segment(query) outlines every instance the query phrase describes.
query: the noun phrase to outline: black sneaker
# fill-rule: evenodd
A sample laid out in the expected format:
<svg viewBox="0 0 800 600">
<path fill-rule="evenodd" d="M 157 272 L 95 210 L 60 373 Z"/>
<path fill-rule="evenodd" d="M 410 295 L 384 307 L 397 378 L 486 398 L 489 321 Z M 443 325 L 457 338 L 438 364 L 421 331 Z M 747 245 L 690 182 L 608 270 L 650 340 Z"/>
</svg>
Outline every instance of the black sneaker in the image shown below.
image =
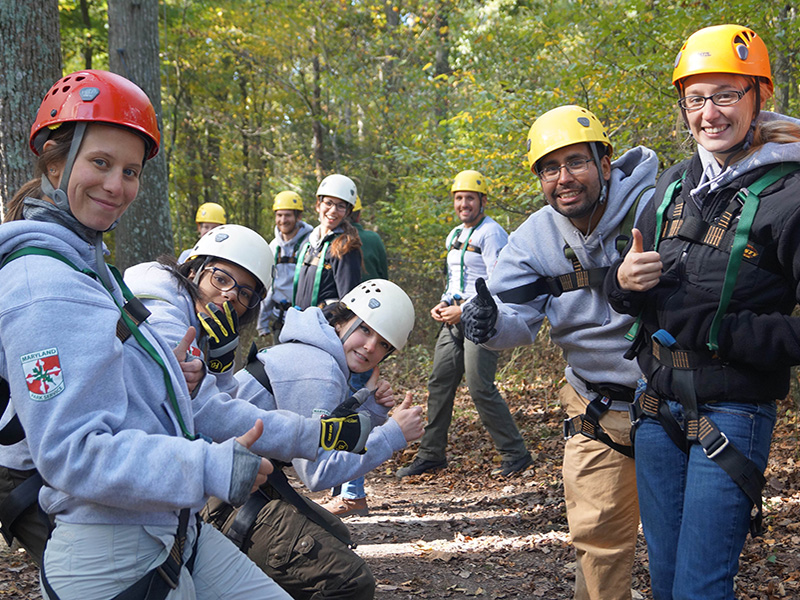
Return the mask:
<svg viewBox="0 0 800 600">
<path fill-rule="evenodd" d="M 447 460 L 435 461 L 427 460 L 417 457 L 411 464 L 396 471 L 396 477 L 401 478 L 414 475 L 419 475 L 429 471 L 441 469 L 447 467 Z"/>
<path fill-rule="evenodd" d="M 500 467 L 492 471 L 492 475 L 506 477 L 522 472 L 534 462 L 529 452 L 526 455 L 519 459 L 512 461 L 502 461 Z"/>
</svg>

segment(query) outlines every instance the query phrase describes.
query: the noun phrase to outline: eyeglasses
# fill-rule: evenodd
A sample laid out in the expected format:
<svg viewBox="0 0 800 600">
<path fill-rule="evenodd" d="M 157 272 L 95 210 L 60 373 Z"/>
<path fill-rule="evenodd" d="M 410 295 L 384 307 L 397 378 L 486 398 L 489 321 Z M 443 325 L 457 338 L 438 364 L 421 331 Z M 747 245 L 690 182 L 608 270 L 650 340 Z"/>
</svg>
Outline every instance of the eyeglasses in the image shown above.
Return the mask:
<svg viewBox="0 0 800 600">
<path fill-rule="evenodd" d="M 537 174 L 543 182 L 552 182 L 557 180 L 560 176 L 561 169 L 565 167 L 571 175 L 579 175 L 589 170 L 589 163 L 593 163 L 593 159 L 587 158 L 580 159 L 574 159 L 570 160 L 565 164 L 557 166 L 553 165 L 547 166 L 538 171 Z"/>
<path fill-rule="evenodd" d="M 204 271 L 211 271 L 210 281 L 213 287 L 221 291 L 226 292 L 237 289 L 237 300 L 248 309 L 256 308 L 261 300 L 261 299 L 254 289 L 248 286 L 239 285 L 236 281 L 234 277 L 222 269 L 217 267 L 207 267 Z"/>
<path fill-rule="evenodd" d="M 743 90 L 729 90 L 716 93 L 709 96 L 692 95 L 680 98 L 677 102 L 680 107 L 688 112 L 693 112 L 702 109 L 705 105 L 707 100 L 711 100 L 714 105 L 724 107 L 733 105 L 739 102 L 747 92 L 751 90 L 753 86 L 749 85 Z"/>
<path fill-rule="evenodd" d="M 342 213 L 346 212 L 348 205 L 347 203 L 338 203 L 330 200 L 326 198 L 326 199 L 321 200 L 321 204 L 325 207 L 325 210 L 329 210 L 334 207 L 336 211 Z"/>
</svg>

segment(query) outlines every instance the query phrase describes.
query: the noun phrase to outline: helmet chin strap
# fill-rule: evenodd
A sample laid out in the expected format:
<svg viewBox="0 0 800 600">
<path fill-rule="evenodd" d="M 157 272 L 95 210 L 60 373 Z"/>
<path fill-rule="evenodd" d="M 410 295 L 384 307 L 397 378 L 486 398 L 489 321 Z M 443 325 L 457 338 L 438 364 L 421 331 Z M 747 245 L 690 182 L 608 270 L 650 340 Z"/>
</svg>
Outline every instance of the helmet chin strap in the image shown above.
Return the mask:
<svg viewBox="0 0 800 600">
<path fill-rule="evenodd" d="M 44 194 L 52 199 L 56 207 L 74 216 L 70 209 L 68 197 L 68 184 L 77 154 L 80 148 L 87 126 L 87 122 L 83 121 L 77 121 L 75 127 L 69 151 L 65 162 L 58 190 L 53 186 L 46 174 L 43 174 L 41 178 L 41 188 Z"/>
<path fill-rule="evenodd" d="M 601 158 L 597 150 L 597 143 L 589 143 L 595 163 L 597 168 L 599 180 L 601 185 L 601 189 L 597 204 L 602 204 L 606 202 L 608 195 L 608 182 L 604 179 L 602 169 Z"/>
<path fill-rule="evenodd" d="M 363 322 L 362 318 L 357 317 L 353 323 L 345 332 L 340 338 L 343 344 Z"/>
</svg>

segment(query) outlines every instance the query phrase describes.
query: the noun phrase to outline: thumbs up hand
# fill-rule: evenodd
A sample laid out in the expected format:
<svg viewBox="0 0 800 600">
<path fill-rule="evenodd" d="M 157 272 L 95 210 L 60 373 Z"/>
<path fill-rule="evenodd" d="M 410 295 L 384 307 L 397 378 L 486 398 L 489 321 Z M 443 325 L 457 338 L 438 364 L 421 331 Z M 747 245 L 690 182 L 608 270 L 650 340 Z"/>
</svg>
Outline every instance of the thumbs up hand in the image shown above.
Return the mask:
<svg viewBox="0 0 800 600">
<path fill-rule="evenodd" d="M 422 437 L 424 430 L 424 422 L 422 418 L 422 406 L 413 406 L 413 399 L 411 391 L 407 392 L 404 400 L 401 404 L 397 406 L 393 412 L 392 417 L 400 426 L 406 440 L 409 443 Z"/>
<path fill-rule="evenodd" d="M 632 238 L 632 244 L 617 272 L 617 278 L 620 288 L 631 291 L 644 292 L 654 287 L 658 284 L 662 271 L 662 264 L 659 253 L 655 251 L 644 251 L 642 234 L 637 228 L 631 230 Z"/>
<path fill-rule="evenodd" d="M 477 295 L 463 306 L 461 318 L 465 337 L 476 344 L 485 343 L 496 333 L 494 326 L 496 322 L 498 311 L 497 306 L 483 278 L 477 278 L 476 283 L 476 289 Z"/>
</svg>

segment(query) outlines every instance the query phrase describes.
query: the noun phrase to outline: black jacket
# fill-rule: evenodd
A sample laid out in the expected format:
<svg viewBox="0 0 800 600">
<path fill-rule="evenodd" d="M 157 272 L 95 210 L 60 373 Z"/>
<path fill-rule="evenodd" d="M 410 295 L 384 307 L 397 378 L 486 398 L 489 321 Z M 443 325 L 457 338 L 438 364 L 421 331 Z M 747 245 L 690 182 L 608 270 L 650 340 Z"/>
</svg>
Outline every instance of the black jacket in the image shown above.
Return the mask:
<svg viewBox="0 0 800 600">
<path fill-rule="evenodd" d="M 732 298 L 718 332 L 719 350 L 715 357 L 707 347 L 711 322 L 719 304 L 730 250 L 730 242 L 718 248 L 675 237 L 662 237 L 659 247 L 663 268 L 660 283 L 648 292 L 628 292 L 619 287 L 616 276 L 621 259 L 610 271 L 605 285 L 612 307 L 619 312 L 642 316 L 642 329 L 634 347 L 641 368 L 653 390 L 661 397 L 675 399 L 672 389 L 672 369 L 653 358 L 650 335 L 663 328 L 676 339 L 680 349 L 692 351 L 710 362 L 693 371 L 698 402 L 735 401 L 755 403 L 783 398 L 789 390 L 789 367 L 800 363 L 800 319 L 790 316 L 800 295 L 800 171 L 796 171 L 765 189 L 760 195 L 761 202 L 750 232 L 748 250 L 740 267 Z M 731 183 L 706 196 L 701 211 L 690 197 L 689 190 L 696 187 L 702 172 L 701 160 L 696 156 L 671 168 L 660 177 L 651 203 L 643 212 L 636 226 L 642 231 L 645 251 L 653 249 L 657 207 L 662 203 L 668 185 L 686 173 L 680 195 L 684 202 L 684 216 L 698 216 L 709 223 L 719 219 L 739 189 L 752 184 L 775 165 L 762 166 L 746 173 Z M 671 214 L 675 200 L 664 216 Z M 739 223 L 735 217 L 731 230 Z"/>
<path fill-rule="evenodd" d="M 295 305 L 303 309 L 311 306 L 316 273 L 318 268 L 323 269 L 320 281 L 318 296 L 315 305 L 324 306 L 326 301 L 337 300 L 357 286 L 361 281 L 361 266 L 362 258 L 361 251 L 357 249 L 352 250 L 339 259 L 332 256 L 329 248 L 322 263 L 316 264 L 324 242 L 331 241 L 342 231 L 338 229 L 331 232 L 317 245 L 310 245 L 302 261 L 297 267 L 301 269 L 298 281 Z"/>
</svg>

